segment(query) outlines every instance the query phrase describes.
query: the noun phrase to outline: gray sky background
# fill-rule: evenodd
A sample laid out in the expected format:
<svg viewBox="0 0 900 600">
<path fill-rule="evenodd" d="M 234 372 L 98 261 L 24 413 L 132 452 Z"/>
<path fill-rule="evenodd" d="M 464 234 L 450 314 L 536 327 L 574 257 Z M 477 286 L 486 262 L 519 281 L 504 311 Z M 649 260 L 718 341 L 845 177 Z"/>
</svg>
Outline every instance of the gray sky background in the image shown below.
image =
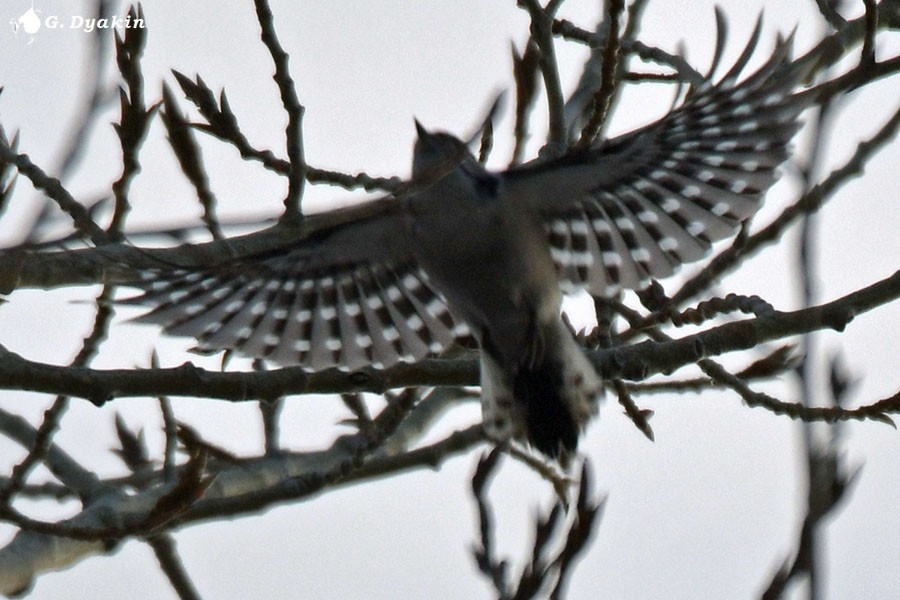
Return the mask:
<svg viewBox="0 0 900 600">
<path fill-rule="evenodd" d="M 571 581 L 571 598 L 731 598 L 755 596 L 795 546 L 804 498 L 798 424 L 742 404 L 734 393 L 638 399 L 654 412 L 655 443 L 647 442 L 609 398 L 580 448 L 592 459 L 597 489 L 609 497 L 597 538 Z M 429 127 L 469 134 L 498 90 L 513 91 L 509 47 L 526 40 L 527 18 L 512 1 L 361 1 L 273 1 L 276 24 L 306 111 L 304 126 L 307 159 L 313 166 L 386 175 L 408 175 L 415 116 Z M 439 472 L 421 472 L 326 494 L 318 499 L 231 522 L 194 526 L 177 533 L 179 548 L 200 592 L 207 598 L 481 598 L 490 590 L 475 572 L 470 550 L 477 528 L 468 486 L 478 453 L 449 461 Z M 283 154 L 284 117 L 251 3 L 150 0 L 143 4 L 150 31 L 143 64 L 149 102 L 160 97 L 162 80 L 178 90 L 169 69 L 200 75 L 215 92 L 223 87 L 250 143 Z M 827 598 L 889 597 L 900 588 L 900 433 L 877 423 L 848 423 L 846 427 L 847 464 L 863 468 L 850 501 L 826 531 Z M 21 134 L 20 149 L 51 173 L 81 108 L 89 35 L 78 30 L 40 30 L 30 44 L 6 24 L 30 8 L 30 0 L 0 0 L 0 124 Z M 899 145 L 896 141 L 826 207 L 820 219 L 820 299 L 833 299 L 891 274 L 900 267 Z M 30 359 L 62 365 L 70 361 L 90 323 L 91 307 L 70 301 L 95 298 L 96 288 L 17 292 L 0 309 L 0 343 Z M 93 558 L 65 572 L 40 577 L 34 598 L 174 598 L 147 545 L 129 541 L 114 556 Z M 860 382 L 853 402 L 866 403 L 894 394 L 898 388 L 896 342 L 900 329 L 900 305 L 862 315 L 842 335 L 822 334 L 816 342 L 824 353 L 841 352 Z M 201 214 L 192 189 L 181 176 L 157 119 L 141 154 L 143 169 L 132 190 L 132 228 L 187 222 Z M 155 400 L 124 399 L 100 410 L 75 400 L 56 441 L 102 474 L 125 473 L 109 450 L 114 444 L 113 414 L 120 411 L 131 426 L 143 425 L 156 452 L 163 442 Z M 204 153 L 222 218 L 278 213 L 287 183 L 240 158 L 228 147 L 205 140 Z M 532 514 L 553 499 L 545 482 L 508 460 L 490 490 L 497 511 L 499 548 L 519 565 L 530 545 Z M 805 50 L 824 28 L 811 2 L 720 1 L 732 30 L 723 64 L 730 65 L 741 51 L 762 6 L 766 17 L 758 65 L 777 33 L 797 28 L 797 49 Z M 682 40 L 694 65 L 707 66 L 714 44 L 713 2 L 650 2 L 641 39 L 672 52 Z M 790 235 L 723 282 L 721 290 L 763 296 L 781 310 L 798 307 L 793 261 L 797 235 Z M 255 408 L 210 401 L 175 400 L 176 417 L 198 428 L 209 440 L 249 454 L 262 448 Z M 841 164 L 859 140 L 875 131 L 898 105 L 897 77 L 854 96 L 828 140 L 827 165 Z M 183 354 L 190 341 L 161 339 L 156 329 L 120 323 L 135 313 L 124 310 L 95 367 L 146 366 L 155 346 L 164 365 L 218 362 Z M 107 195 L 120 167 L 112 111 L 100 121 L 78 171 L 65 183 L 74 196 L 87 201 Z M 346 414 L 334 398 L 293 397 L 285 410 L 283 439 L 291 449 L 316 448 L 344 431 L 333 425 Z M 664 86 L 629 87 L 611 131 L 623 133 L 666 112 L 672 91 Z M 14 200 L 0 226 L 2 244 L 13 243 L 41 200 L 21 177 Z M 38 421 L 50 398 L 4 391 L 0 405 Z M 320 210 L 364 195 L 335 188 L 309 187 L 304 206 Z M 796 194 L 797 182 L 788 176 L 776 186 L 756 222 L 764 225 Z M 588 28 L 600 17 L 595 0 L 569 0 L 561 15 Z M 584 50 L 560 44 L 562 81 L 571 90 L 584 58 Z M 42 17 L 91 14 L 87 3 L 33 0 Z M 499 169 L 509 158 L 512 122 L 508 110 L 498 125 L 493 165 Z M 476 422 L 480 413 L 475 402 L 451 414 L 441 432 Z M 1 472 L 21 458 L 22 449 L 1 441 Z M 791 401 L 797 389 L 786 380 L 759 388 Z M 54 505 L 28 507 L 41 517 L 59 517 Z M 0 525 L 0 545 L 11 539 L 13 529 Z M 725 365 L 746 365 L 749 357 L 726 357 Z M 884 56 L 900 49 L 896 36 Z M 538 126 L 531 152 L 541 145 Z"/>
</svg>

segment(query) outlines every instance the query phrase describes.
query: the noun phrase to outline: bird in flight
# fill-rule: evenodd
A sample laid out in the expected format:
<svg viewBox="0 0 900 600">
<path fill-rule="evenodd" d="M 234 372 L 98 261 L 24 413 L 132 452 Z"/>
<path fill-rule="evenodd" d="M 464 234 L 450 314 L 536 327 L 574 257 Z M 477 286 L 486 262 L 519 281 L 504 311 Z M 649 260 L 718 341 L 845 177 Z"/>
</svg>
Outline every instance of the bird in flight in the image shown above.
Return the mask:
<svg viewBox="0 0 900 600">
<path fill-rule="evenodd" d="M 364 213 L 333 211 L 331 223 L 286 246 L 203 268 L 160 267 L 143 272 L 142 294 L 129 301 L 155 307 L 137 320 L 161 325 L 168 334 L 196 337 L 201 351 L 232 350 L 281 365 L 299 365 L 308 370 L 386 368 L 441 353 L 462 336 L 474 336 L 480 347 L 484 429 L 494 441 L 522 440 L 553 459 L 571 454 L 602 393 L 602 381 L 560 315 L 562 291 L 583 289 L 602 297 L 624 289 L 643 289 L 652 279 L 668 277 L 681 265 L 705 257 L 713 242 L 731 236 L 760 206 L 763 195 L 776 180 L 807 101 L 795 91 L 807 71 L 789 60 L 789 42 L 780 43 L 765 64 L 742 80 L 740 74 L 755 46 L 755 36 L 736 65 L 717 82 L 707 81 L 661 120 L 627 134 L 498 173 L 485 170 L 460 140 L 446 133 L 428 131 L 418 123 L 409 191 Z"/>
</svg>

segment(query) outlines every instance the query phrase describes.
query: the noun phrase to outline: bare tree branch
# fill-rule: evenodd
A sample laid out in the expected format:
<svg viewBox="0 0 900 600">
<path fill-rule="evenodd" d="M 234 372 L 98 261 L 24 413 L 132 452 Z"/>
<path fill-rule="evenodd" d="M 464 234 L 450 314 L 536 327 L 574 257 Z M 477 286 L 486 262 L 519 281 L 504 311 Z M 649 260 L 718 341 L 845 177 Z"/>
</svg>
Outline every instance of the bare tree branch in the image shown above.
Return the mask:
<svg viewBox="0 0 900 600">
<path fill-rule="evenodd" d="M 285 132 L 285 137 L 290 168 L 288 175 L 289 190 L 284 202 L 285 208 L 282 220 L 288 223 L 297 223 L 301 218 L 301 202 L 305 184 L 307 167 L 304 155 L 302 128 L 302 121 L 305 109 L 299 102 L 294 82 L 290 74 L 288 63 L 290 58 L 281 45 L 275 32 L 274 18 L 267 0 L 254 0 L 257 16 L 261 29 L 261 39 L 271 55 L 275 66 L 274 79 L 278 87 L 285 110 L 288 116 L 288 122 Z"/>
</svg>

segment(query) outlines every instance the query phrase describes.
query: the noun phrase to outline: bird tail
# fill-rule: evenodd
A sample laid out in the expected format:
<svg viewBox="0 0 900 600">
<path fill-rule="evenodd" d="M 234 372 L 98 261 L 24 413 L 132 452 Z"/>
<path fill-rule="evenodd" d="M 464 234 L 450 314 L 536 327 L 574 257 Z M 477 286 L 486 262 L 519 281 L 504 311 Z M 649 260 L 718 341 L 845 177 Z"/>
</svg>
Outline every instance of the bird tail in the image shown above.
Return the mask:
<svg viewBox="0 0 900 600">
<path fill-rule="evenodd" d="M 482 398 L 485 428 L 489 436 L 498 441 L 510 439 L 526 439 L 535 449 L 552 458 L 558 458 L 576 450 L 579 435 L 589 418 L 596 413 L 598 398 L 601 392 L 601 380 L 566 326 L 559 318 L 540 326 L 534 347 L 525 349 L 521 359 L 505 367 L 489 350 L 482 352 L 481 365 Z"/>
</svg>

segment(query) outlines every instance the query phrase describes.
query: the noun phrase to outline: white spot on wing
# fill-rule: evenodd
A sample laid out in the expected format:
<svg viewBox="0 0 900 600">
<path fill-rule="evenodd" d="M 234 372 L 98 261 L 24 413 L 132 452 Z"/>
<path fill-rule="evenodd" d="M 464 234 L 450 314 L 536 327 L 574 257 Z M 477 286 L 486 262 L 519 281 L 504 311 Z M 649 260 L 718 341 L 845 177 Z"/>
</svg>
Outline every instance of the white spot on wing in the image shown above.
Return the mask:
<svg viewBox="0 0 900 600">
<path fill-rule="evenodd" d="M 554 220 L 551 224 L 551 233 L 558 235 L 567 235 L 569 231 L 568 225 L 565 221 L 559 220 Z"/>
<path fill-rule="evenodd" d="M 658 241 L 659 247 L 664 251 L 670 251 L 674 250 L 678 248 L 678 243 L 676 239 L 671 237 L 664 237 Z"/>
<path fill-rule="evenodd" d="M 618 253 L 614 252 L 607 251 L 602 253 L 602 260 L 604 265 L 616 267 L 621 266 L 622 262 L 622 258 Z"/>
<path fill-rule="evenodd" d="M 670 214 L 675 212 L 679 210 L 681 206 L 680 202 L 676 199 L 672 197 L 667 197 L 662 201 L 661 207 L 665 212 Z"/>
<path fill-rule="evenodd" d="M 433 316 L 438 316 L 446 312 L 446 307 L 440 298 L 436 297 L 427 303 L 426 308 L 427 312 Z"/>
<path fill-rule="evenodd" d="M 454 336 L 461 337 L 470 335 L 470 330 L 468 326 L 464 322 L 460 322 L 455 324 L 452 332 Z"/>
<path fill-rule="evenodd" d="M 421 287 L 421 283 L 413 274 L 408 274 L 404 276 L 401 283 L 407 290 L 414 291 Z"/>
<path fill-rule="evenodd" d="M 637 218 L 643 223 L 649 224 L 653 224 L 658 223 L 658 215 L 653 211 L 649 210 L 645 210 L 637 214 Z"/>
<path fill-rule="evenodd" d="M 589 232 L 589 228 L 586 222 L 583 220 L 577 219 L 579 220 L 574 220 L 570 223 L 571 231 L 575 234 L 581 236 L 587 235 Z"/>
<path fill-rule="evenodd" d="M 412 329 L 417 331 L 421 329 L 424 323 L 418 314 L 414 314 L 407 317 L 406 324 Z"/>
<path fill-rule="evenodd" d="M 685 197 L 690 198 L 696 198 L 701 196 L 701 191 L 697 186 L 693 185 L 689 185 L 684 188 L 682 192 Z"/>
<path fill-rule="evenodd" d="M 634 231 L 634 225 L 630 219 L 625 217 L 620 217 L 615 220 L 616 225 L 620 230 L 627 231 Z"/>
<path fill-rule="evenodd" d="M 606 219 L 602 218 L 596 218 L 591 221 L 592 227 L 596 233 L 604 233 L 610 231 L 610 224 Z"/>
<path fill-rule="evenodd" d="M 727 203 L 723 202 L 718 202 L 712 207 L 711 212 L 718 216 L 722 216 L 730 212 L 730 207 Z"/>
<path fill-rule="evenodd" d="M 633 259 L 637 262 L 649 262 L 650 258 L 650 254 L 648 250 L 644 248 L 636 248 L 631 251 L 631 255 Z"/>
<path fill-rule="evenodd" d="M 647 190 L 653 188 L 652 184 L 645 180 L 640 179 L 634 182 L 633 187 L 637 190 L 641 192 L 647 191 Z"/>
<path fill-rule="evenodd" d="M 688 224 L 686 231 L 693 236 L 698 236 L 704 232 L 706 228 L 705 224 L 699 221 L 693 221 Z"/>
<path fill-rule="evenodd" d="M 738 193 L 743 193 L 747 188 L 747 181 L 740 179 L 736 179 L 731 182 L 730 187 L 731 191 Z"/>
</svg>

